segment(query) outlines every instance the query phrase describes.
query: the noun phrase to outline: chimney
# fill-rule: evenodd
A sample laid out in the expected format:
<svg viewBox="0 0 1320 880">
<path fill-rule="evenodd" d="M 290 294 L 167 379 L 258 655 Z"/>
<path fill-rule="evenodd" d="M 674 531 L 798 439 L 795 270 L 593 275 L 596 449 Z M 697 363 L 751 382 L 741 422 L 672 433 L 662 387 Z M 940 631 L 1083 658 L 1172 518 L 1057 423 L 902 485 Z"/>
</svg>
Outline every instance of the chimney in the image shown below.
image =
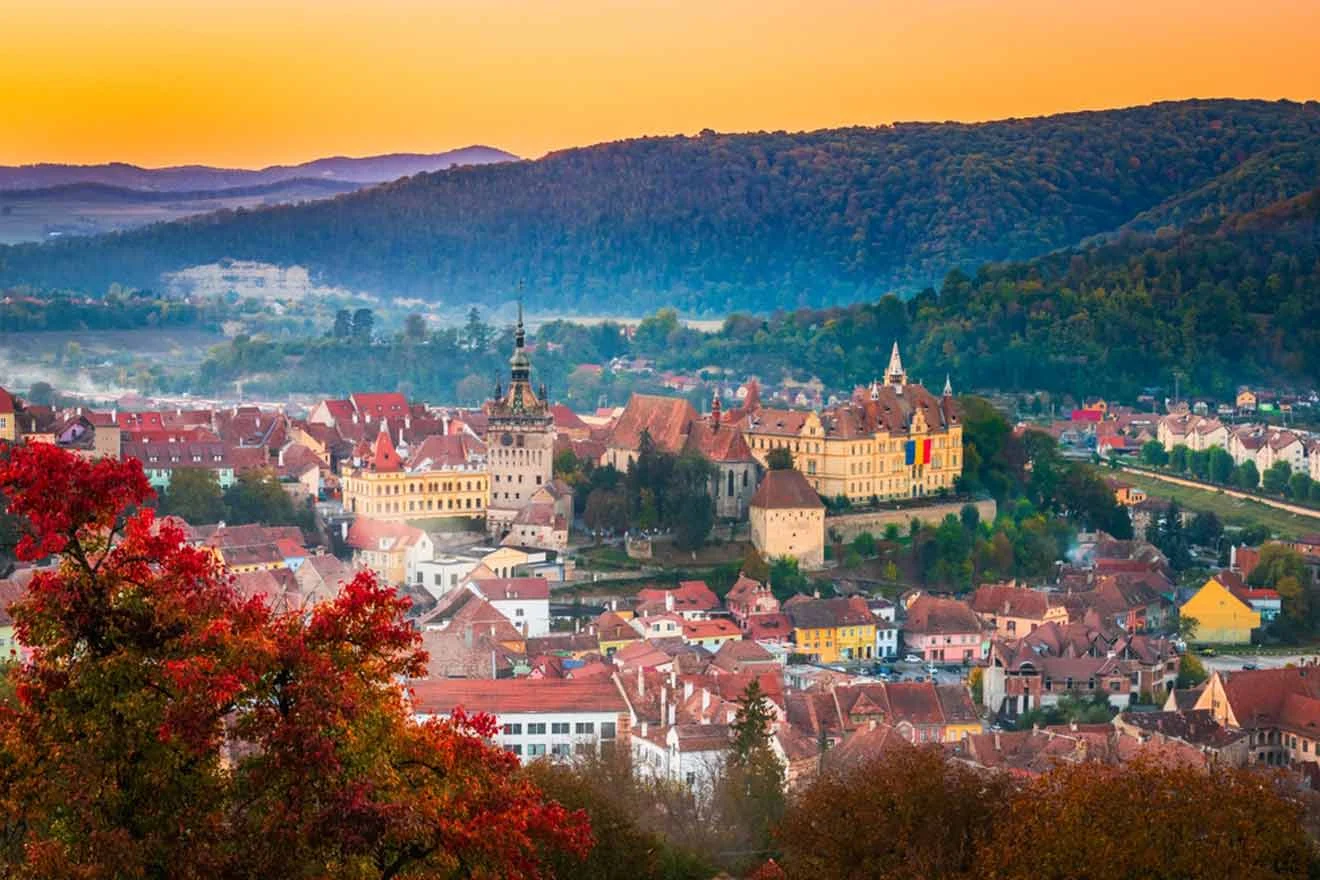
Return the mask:
<svg viewBox="0 0 1320 880">
<path fill-rule="evenodd" d="M 671 727 L 675 726 L 676 720 L 676 705 L 672 703 L 668 705 L 668 726 Z"/>
<path fill-rule="evenodd" d="M 647 737 L 649 733 L 649 725 L 646 720 L 642 720 L 641 725 L 641 734 L 643 738 Z"/>
<path fill-rule="evenodd" d="M 661 711 L 664 712 L 665 708 L 668 704 L 668 700 L 669 690 L 667 686 L 661 685 L 660 697 Z"/>
<path fill-rule="evenodd" d="M 644 696 L 645 694 L 645 685 L 643 668 L 639 665 L 637 668 L 637 689 L 639 697 Z"/>
<path fill-rule="evenodd" d="M 995 731 L 994 736 L 994 747 L 997 752 L 1002 750 L 1000 733 Z"/>
<path fill-rule="evenodd" d="M 674 611 L 674 598 L 672 589 L 665 592 L 665 611 Z"/>
<path fill-rule="evenodd" d="M 693 691 L 693 684 L 690 679 L 683 682 L 683 699 L 685 701 L 691 698 Z"/>
</svg>

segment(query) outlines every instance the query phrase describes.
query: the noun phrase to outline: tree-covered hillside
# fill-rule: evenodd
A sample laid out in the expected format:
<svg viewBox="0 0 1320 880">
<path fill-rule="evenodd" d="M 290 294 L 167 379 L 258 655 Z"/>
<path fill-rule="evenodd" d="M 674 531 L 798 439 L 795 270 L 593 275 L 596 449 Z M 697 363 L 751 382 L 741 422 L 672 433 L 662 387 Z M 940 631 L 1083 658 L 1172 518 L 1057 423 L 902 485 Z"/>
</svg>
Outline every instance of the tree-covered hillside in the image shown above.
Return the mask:
<svg viewBox="0 0 1320 880">
<path fill-rule="evenodd" d="M 385 294 L 420 296 L 448 302 L 498 302 L 523 279 L 529 306 L 540 309 L 637 314 L 668 304 L 693 313 L 720 314 L 871 300 L 892 289 L 916 289 L 957 266 L 971 268 L 986 260 L 1026 259 L 1103 234 L 1239 171 L 1285 197 L 1303 191 L 1302 175 L 1277 175 L 1268 162 L 1253 159 L 1320 136 L 1320 104 L 1213 100 L 981 124 L 916 124 L 810 132 L 647 138 L 558 152 L 539 160 L 425 174 L 320 203 L 220 213 L 121 234 L 0 250 L 0 283 L 101 290 L 114 281 L 141 287 L 159 286 L 160 273 L 228 257 L 307 266 L 320 281 Z"/>
<path fill-rule="evenodd" d="M 1177 370 L 1186 392 L 1229 395 L 1239 382 L 1315 383 L 1320 371 L 1320 189 L 1265 209 L 1161 235 L 1126 234 L 1116 242 L 1017 263 L 987 265 L 973 274 L 951 272 L 938 291 L 930 288 L 905 301 L 893 295 L 844 307 L 782 311 L 766 316 L 734 314 L 713 334 L 683 326 L 671 308 L 645 319 L 629 339 L 617 325 L 552 322 L 537 330 L 536 371 L 557 398 L 584 408 L 621 401 L 645 379 L 576 368 L 582 364 L 606 364 L 618 356 L 646 356 L 660 369 L 697 373 L 726 367 L 736 379 L 756 375 L 770 382 L 819 376 L 830 389 L 847 389 L 881 374 L 893 340 L 900 341 L 909 373 L 937 389 L 948 371 L 958 389 L 1048 390 L 1132 399 L 1145 385 L 1170 385 Z M 275 394 L 292 392 L 337 393 L 364 388 L 397 388 L 433 401 L 479 402 L 502 373 L 510 337 L 476 323 L 477 330 L 444 330 L 417 337 L 368 341 L 353 337 L 278 341 L 242 338 L 211 352 L 198 375 L 174 378 L 168 390 L 219 391 L 242 379 L 250 389 Z"/>
</svg>

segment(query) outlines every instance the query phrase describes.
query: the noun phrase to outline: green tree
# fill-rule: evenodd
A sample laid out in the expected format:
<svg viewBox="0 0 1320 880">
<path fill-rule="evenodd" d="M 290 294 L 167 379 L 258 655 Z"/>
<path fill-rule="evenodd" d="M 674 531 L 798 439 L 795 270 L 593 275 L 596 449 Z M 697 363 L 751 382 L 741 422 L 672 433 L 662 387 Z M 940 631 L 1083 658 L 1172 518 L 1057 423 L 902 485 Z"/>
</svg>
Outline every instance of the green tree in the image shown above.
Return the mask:
<svg viewBox="0 0 1320 880">
<path fill-rule="evenodd" d="M 1209 450 L 1192 450 L 1188 457 L 1188 468 L 1193 476 L 1203 481 L 1209 477 L 1210 467 L 1209 469 L 1210 455 Z"/>
<path fill-rule="evenodd" d="M 963 528 L 970 533 L 975 533 L 978 529 L 980 525 L 980 513 L 975 504 L 964 504 L 960 512 L 960 517 Z"/>
<path fill-rule="evenodd" d="M 1154 467 L 1163 467 L 1169 463 L 1169 455 L 1162 443 L 1157 440 L 1152 440 L 1145 443 L 1141 449 L 1140 458 L 1143 464 Z"/>
<path fill-rule="evenodd" d="M 165 515 L 178 516 L 191 525 L 215 524 L 226 516 L 226 506 L 216 473 L 208 468 L 177 468 L 172 471 L 169 487 L 160 497 L 160 509 Z"/>
<path fill-rule="evenodd" d="M 1292 474 L 1291 465 L 1285 461 L 1278 461 L 1266 469 L 1261 479 L 1262 488 L 1265 493 L 1273 495 L 1282 495 L 1287 488 Z"/>
<path fill-rule="evenodd" d="M 726 833 L 726 846 L 748 856 L 739 867 L 748 868 L 773 855 L 771 834 L 784 815 L 786 804 L 784 793 L 785 770 L 770 744 L 775 718 L 774 711 L 758 680 L 753 677 L 738 699 L 738 709 L 730 726 L 731 742 L 727 764 L 715 794 L 717 809 Z"/>
<path fill-rule="evenodd" d="M 351 312 L 347 309 L 339 309 L 336 313 L 332 332 L 333 338 L 341 340 L 346 339 L 353 335 L 353 322 Z"/>
<path fill-rule="evenodd" d="M 469 351 L 483 353 L 490 347 L 491 337 L 491 328 L 486 324 L 482 320 L 480 311 L 474 306 L 469 311 L 464 331 L 464 339 Z"/>
<path fill-rule="evenodd" d="M 309 508 L 295 506 L 293 499 L 284 489 L 274 472 L 269 470 L 253 470 L 241 473 L 225 491 L 223 497 L 226 510 L 226 521 L 232 524 L 296 525 L 305 528 L 313 527 Z"/>
<path fill-rule="evenodd" d="M 354 311 L 352 318 L 352 336 L 356 339 L 362 341 L 370 341 L 374 327 L 374 314 L 371 309 L 363 307 Z"/>
<path fill-rule="evenodd" d="M 1234 484 L 1240 488 L 1250 491 L 1258 490 L 1260 483 L 1260 475 L 1254 461 L 1246 460 L 1236 468 L 1234 476 Z"/>
<path fill-rule="evenodd" d="M 805 591 L 808 584 L 807 578 L 800 570 L 799 563 L 794 557 L 782 556 L 774 559 L 770 564 L 769 581 L 775 596 L 783 601 L 794 595 Z"/>
<path fill-rule="evenodd" d="M 428 335 L 428 329 L 425 317 L 418 313 L 410 313 L 405 318 L 403 330 L 403 337 L 407 342 L 416 343 L 425 341 Z"/>
<path fill-rule="evenodd" d="M 1207 476 L 1210 481 L 1219 484 L 1228 484 L 1232 482 L 1235 468 L 1235 464 L 1230 454 L 1220 446 L 1212 446 L 1207 453 Z"/>
<path fill-rule="evenodd" d="M 1288 495 L 1296 501 L 1307 502 L 1310 498 L 1312 487 L 1312 481 L 1307 473 L 1297 472 L 1290 477 L 1288 485 Z"/>
<path fill-rule="evenodd" d="M 792 453 L 786 448 L 780 446 L 769 451 L 766 456 L 766 461 L 768 469 L 773 470 L 789 470 L 793 469 L 793 460 Z"/>
<path fill-rule="evenodd" d="M 750 578 L 763 584 L 769 582 L 771 574 L 770 566 L 755 547 L 749 544 L 744 556 L 741 569 L 743 574 Z"/>
<path fill-rule="evenodd" d="M 855 536 L 851 544 L 851 548 L 863 558 L 869 558 L 875 555 L 877 551 L 877 542 L 874 536 L 869 532 L 864 531 Z"/>
<path fill-rule="evenodd" d="M 1173 470 L 1180 473 L 1184 473 L 1188 471 L 1190 465 L 1189 458 L 1190 452 L 1189 448 L 1181 444 L 1173 446 L 1169 453 L 1169 467 Z"/>
<path fill-rule="evenodd" d="M 1200 659 L 1193 654 L 1187 653 L 1181 656 L 1179 671 L 1175 687 L 1179 689 L 1187 689 L 1196 687 L 1207 679 L 1208 675 L 1204 666 Z"/>
<path fill-rule="evenodd" d="M 1191 642 L 1195 639 L 1200 623 L 1198 619 L 1190 615 L 1180 614 L 1178 617 L 1177 630 L 1179 637 L 1186 642 Z"/>
</svg>

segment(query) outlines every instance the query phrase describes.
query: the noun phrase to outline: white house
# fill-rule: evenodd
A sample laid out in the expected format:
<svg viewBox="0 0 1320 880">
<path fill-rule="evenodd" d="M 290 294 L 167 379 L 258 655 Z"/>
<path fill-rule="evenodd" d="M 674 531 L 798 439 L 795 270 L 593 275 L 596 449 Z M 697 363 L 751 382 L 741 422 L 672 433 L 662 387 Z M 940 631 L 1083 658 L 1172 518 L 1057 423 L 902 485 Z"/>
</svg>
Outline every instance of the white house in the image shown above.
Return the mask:
<svg viewBox="0 0 1320 880">
<path fill-rule="evenodd" d="M 873 599 L 868 602 L 868 607 L 871 611 L 875 621 L 875 658 L 892 659 L 899 655 L 899 627 L 896 621 L 896 609 L 893 603 L 883 599 Z"/>
<path fill-rule="evenodd" d="M 549 583 L 542 578 L 525 577 L 517 578 L 473 579 L 464 585 L 475 594 L 484 599 L 509 620 L 527 637 L 532 638 L 547 636 L 550 631 L 549 597 L 550 593 Z"/>
<path fill-rule="evenodd" d="M 634 771 L 641 776 L 681 783 L 695 792 L 709 793 L 720 777 L 728 754 L 731 735 L 728 724 L 671 723 L 658 729 L 643 721 L 639 728 L 634 729 L 631 738 Z"/>
<path fill-rule="evenodd" d="M 457 706 L 469 714 L 482 713 L 493 715 L 499 728 L 493 741 L 525 762 L 547 756 L 558 759 L 596 752 L 604 745 L 629 742 L 631 709 L 616 677 L 605 679 L 571 680 L 518 678 L 514 679 L 430 679 L 411 682 L 413 716 L 419 720 L 449 717 Z"/>
<path fill-rule="evenodd" d="M 682 638 L 684 633 L 684 625 L 686 621 L 678 613 L 666 613 L 643 617 L 634 617 L 629 622 L 643 639 L 670 638 Z"/>
<path fill-rule="evenodd" d="M 478 559 L 470 556 L 441 554 L 432 559 L 418 562 L 415 567 L 415 583 L 423 587 L 434 597 L 438 599 L 457 588 L 479 563 Z"/>
</svg>

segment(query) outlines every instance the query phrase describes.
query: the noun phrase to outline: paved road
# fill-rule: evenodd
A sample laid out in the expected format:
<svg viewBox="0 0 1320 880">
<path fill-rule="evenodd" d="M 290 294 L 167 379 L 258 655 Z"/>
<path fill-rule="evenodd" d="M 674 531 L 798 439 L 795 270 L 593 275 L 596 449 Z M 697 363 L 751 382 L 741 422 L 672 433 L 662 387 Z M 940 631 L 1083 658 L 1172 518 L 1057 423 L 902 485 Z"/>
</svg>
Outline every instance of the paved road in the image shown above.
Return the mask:
<svg viewBox="0 0 1320 880">
<path fill-rule="evenodd" d="M 1220 492 L 1229 497 L 1254 501 L 1287 512 L 1312 518 L 1320 518 L 1320 512 L 1314 508 L 1306 507 L 1204 482 L 1171 476 L 1148 470 L 1121 466 L 1123 471 L 1148 477 L 1181 486 L 1213 492 Z"/>
<path fill-rule="evenodd" d="M 1244 652 L 1237 654 L 1219 654 L 1213 657 L 1199 657 L 1207 670 L 1234 671 L 1242 669 L 1244 664 L 1254 664 L 1260 669 L 1281 668 L 1289 664 L 1300 665 L 1303 660 L 1310 661 L 1318 660 L 1315 654 L 1267 655 L 1256 655 Z"/>
</svg>

